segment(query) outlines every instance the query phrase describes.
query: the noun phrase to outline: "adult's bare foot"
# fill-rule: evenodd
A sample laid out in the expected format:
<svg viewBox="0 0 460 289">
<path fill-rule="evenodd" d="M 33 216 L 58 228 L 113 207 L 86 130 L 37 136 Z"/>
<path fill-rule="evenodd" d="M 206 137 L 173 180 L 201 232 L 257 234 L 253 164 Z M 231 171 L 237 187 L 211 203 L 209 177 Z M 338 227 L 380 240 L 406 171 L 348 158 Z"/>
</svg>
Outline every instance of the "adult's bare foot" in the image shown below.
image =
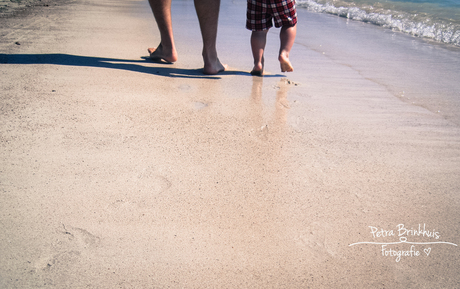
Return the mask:
<svg viewBox="0 0 460 289">
<path fill-rule="evenodd" d="M 251 75 L 258 76 L 262 76 L 263 74 L 263 68 L 256 66 L 255 65 L 252 71 L 251 70 Z"/>
<path fill-rule="evenodd" d="M 263 63 L 264 60 L 262 58 L 262 62 L 258 63 L 255 64 L 251 72 L 251 75 L 260 76 L 264 75 L 263 74 L 263 69 L 264 71 L 263 66 L 264 66 Z"/>
<path fill-rule="evenodd" d="M 294 70 L 292 65 L 288 57 L 282 54 L 278 56 L 280 57 L 279 58 L 281 70 L 283 72 L 292 72 Z"/>
<path fill-rule="evenodd" d="M 205 59 L 204 64 L 203 73 L 207 75 L 214 75 L 224 71 L 228 68 L 228 65 L 224 64 L 222 64 L 218 58 L 214 61 L 211 60 L 207 61 Z"/>
<path fill-rule="evenodd" d="M 149 56 L 150 54 L 150 59 L 154 61 L 165 61 L 171 63 L 176 62 L 178 58 L 177 53 L 174 49 L 170 49 L 170 51 L 166 51 L 166 49 L 164 49 L 162 44 L 160 43 L 157 48 L 148 48 Z"/>
</svg>

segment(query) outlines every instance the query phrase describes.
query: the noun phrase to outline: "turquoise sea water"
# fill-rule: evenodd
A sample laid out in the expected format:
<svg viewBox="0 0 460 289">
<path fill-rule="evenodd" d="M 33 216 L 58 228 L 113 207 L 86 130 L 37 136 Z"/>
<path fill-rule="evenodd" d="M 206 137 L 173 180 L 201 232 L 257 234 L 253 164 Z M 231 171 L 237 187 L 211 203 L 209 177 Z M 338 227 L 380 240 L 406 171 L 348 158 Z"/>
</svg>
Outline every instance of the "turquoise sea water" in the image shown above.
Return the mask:
<svg viewBox="0 0 460 289">
<path fill-rule="evenodd" d="M 385 0 L 381 1 L 371 0 L 297 0 L 297 8 L 322 13 L 327 13 L 354 20 L 370 23 L 388 28 L 394 30 L 410 34 L 414 36 L 427 38 L 439 42 L 460 46 L 460 0 Z"/>
</svg>

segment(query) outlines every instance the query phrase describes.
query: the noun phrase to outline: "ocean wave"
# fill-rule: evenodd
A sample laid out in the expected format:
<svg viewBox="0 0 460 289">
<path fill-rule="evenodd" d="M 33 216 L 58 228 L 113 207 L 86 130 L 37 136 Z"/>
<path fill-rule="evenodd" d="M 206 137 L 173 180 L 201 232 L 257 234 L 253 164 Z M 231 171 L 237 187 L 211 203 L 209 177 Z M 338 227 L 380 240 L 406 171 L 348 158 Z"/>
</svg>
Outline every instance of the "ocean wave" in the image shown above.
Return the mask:
<svg viewBox="0 0 460 289">
<path fill-rule="evenodd" d="M 302 7 L 314 12 L 331 14 L 350 19 L 360 21 L 377 25 L 397 31 L 403 32 L 414 36 L 428 38 L 440 42 L 460 46 L 460 24 L 454 22 L 436 18 L 426 13 L 419 13 L 415 14 L 372 6 L 373 5 L 364 5 L 358 8 L 355 3 L 334 1 L 335 3 L 328 2 L 322 3 L 311 0 L 298 0 L 296 3 L 297 7 Z"/>
</svg>

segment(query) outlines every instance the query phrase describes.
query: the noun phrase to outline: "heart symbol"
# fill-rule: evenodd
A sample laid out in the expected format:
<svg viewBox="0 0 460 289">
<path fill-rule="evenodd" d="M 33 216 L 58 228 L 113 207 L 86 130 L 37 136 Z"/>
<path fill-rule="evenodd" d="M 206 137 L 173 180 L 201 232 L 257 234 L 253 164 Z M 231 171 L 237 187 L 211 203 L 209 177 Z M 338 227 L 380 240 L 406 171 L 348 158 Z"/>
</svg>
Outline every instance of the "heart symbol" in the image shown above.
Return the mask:
<svg viewBox="0 0 460 289">
<path fill-rule="evenodd" d="M 430 254 L 431 250 L 431 248 L 426 248 L 428 249 L 424 249 L 425 254 L 428 256 Z"/>
</svg>

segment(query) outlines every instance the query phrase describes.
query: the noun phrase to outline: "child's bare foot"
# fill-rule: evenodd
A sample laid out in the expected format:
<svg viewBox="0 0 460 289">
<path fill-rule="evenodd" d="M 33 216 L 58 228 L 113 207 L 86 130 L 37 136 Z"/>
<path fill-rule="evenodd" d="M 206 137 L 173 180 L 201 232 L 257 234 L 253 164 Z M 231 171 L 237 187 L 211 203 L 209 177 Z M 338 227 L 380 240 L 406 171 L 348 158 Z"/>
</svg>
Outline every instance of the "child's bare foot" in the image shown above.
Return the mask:
<svg viewBox="0 0 460 289">
<path fill-rule="evenodd" d="M 163 61 L 161 60 L 171 63 L 176 62 L 178 58 L 177 53 L 174 48 L 169 51 L 169 52 L 164 49 L 161 42 L 157 48 L 148 48 L 149 56 L 150 54 L 150 59 L 154 61 Z"/>
<path fill-rule="evenodd" d="M 254 70 L 254 68 L 251 72 L 251 75 L 256 76 L 263 76 L 263 70 Z"/>
<path fill-rule="evenodd" d="M 288 57 L 282 54 L 279 57 L 279 59 L 282 73 L 283 72 L 292 72 L 294 70 L 293 67 L 290 62 Z"/>
<path fill-rule="evenodd" d="M 264 75 L 263 74 L 264 68 L 264 59 L 262 56 L 262 61 L 257 63 L 257 61 L 256 60 L 253 68 L 251 72 L 251 75 L 260 76 Z"/>
</svg>

